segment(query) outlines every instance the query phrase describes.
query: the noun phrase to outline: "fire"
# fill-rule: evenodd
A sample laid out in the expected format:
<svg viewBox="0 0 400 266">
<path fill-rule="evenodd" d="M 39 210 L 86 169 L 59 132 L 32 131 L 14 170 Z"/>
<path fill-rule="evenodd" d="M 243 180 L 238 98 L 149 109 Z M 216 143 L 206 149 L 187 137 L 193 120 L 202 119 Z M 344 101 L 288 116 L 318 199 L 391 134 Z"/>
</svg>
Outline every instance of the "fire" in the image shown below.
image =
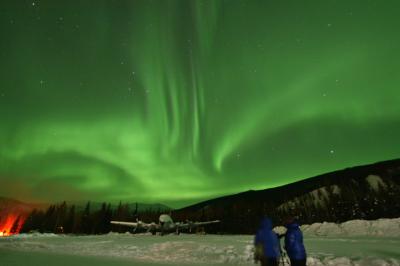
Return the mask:
<svg viewBox="0 0 400 266">
<path fill-rule="evenodd" d="M 0 217 L 0 237 L 3 236 L 8 236 L 19 233 L 24 223 L 25 219 L 24 217 L 17 215 L 13 214 L 9 214 L 4 218 Z"/>
</svg>

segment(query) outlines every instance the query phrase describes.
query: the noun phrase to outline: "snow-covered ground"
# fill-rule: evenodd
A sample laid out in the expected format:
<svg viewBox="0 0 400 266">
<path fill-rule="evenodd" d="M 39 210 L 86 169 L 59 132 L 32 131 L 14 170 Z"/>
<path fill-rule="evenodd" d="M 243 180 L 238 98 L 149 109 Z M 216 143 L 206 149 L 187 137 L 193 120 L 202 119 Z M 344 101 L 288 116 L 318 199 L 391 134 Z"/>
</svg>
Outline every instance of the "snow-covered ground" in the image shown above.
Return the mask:
<svg viewBox="0 0 400 266">
<path fill-rule="evenodd" d="M 316 236 L 363 236 L 378 237 L 376 236 L 385 237 L 400 237 L 400 218 L 395 219 L 380 219 L 372 221 L 360 220 L 353 220 L 345 222 L 341 224 L 329 223 L 326 222 L 322 223 L 315 223 L 311 225 L 302 225 L 301 228 L 305 235 Z"/>
<path fill-rule="evenodd" d="M 111 233 L 107 235 L 89 236 L 69 236 L 49 234 L 23 234 L 10 237 L 0 238 L 0 265 L 4 266 L 39 265 L 94 265 L 98 266 L 129 265 L 141 265 L 145 266 L 158 265 L 254 265 L 253 261 L 252 246 L 253 236 L 247 235 L 190 235 L 184 234 L 178 235 L 156 236 L 144 234 L 139 235 Z M 308 265 L 396 265 L 400 266 L 400 219 L 388 219 L 371 222 L 359 221 L 353 221 L 340 225 L 326 223 L 303 226 L 305 243 L 308 254 Z"/>
</svg>

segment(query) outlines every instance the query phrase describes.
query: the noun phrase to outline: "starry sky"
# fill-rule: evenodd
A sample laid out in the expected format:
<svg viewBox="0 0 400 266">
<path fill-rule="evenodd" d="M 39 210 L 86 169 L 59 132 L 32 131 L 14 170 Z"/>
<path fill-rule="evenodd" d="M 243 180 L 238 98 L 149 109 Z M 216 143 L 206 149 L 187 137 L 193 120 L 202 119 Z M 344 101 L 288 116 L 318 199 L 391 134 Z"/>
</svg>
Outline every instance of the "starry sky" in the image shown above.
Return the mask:
<svg viewBox="0 0 400 266">
<path fill-rule="evenodd" d="M 400 153 L 400 38 L 399 1 L 362 0 L 258 1 L 123 0 L 119 1 L 1 0 L 0 9 L 0 195 L 28 201 L 125 201 L 158 202 L 177 207 L 218 196 L 253 189 L 271 188 L 327 172 L 357 165 L 398 158 Z"/>
</svg>

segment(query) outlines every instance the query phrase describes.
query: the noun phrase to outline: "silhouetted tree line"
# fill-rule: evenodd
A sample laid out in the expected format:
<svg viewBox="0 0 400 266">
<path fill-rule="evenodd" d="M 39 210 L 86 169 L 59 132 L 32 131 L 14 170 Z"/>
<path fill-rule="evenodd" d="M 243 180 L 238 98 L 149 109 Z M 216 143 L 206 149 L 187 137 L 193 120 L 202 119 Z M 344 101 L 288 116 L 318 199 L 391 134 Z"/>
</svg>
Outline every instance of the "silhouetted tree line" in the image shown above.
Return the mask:
<svg viewBox="0 0 400 266">
<path fill-rule="evenodd" d="M 33 210 L 26 220 L 21 230 L 22 233 L 36 231 L 43 233 L 87 234 L 105 234 L 111 231 L 116 232 L 125 232 L 132 229 L 125 226 L 111 225 L 110 220 L 129 221 L 134 222 L 139 218 L 143 221 L 158 221 L 161 211 L 151 209 L 138 212 L 137 203 L 135 208 L 131 209 L 129 205 L 120 203 L 114 209 L 110 203 L 102 203 L 100 208 L 93 209 L 89 201 L 81 211 L 76 205 L 68 205 L 65 201 L 60 204 L 50 205 L 45 211 L 39 210 Z"/>
<path fill-rule="evenodd" d="M 373 190 L 367 186 L 361 187 L 359 183 L 354 185 L 341 186 L 340 194 L 335 192 L 333 187 L 325 186 L 323 191 L 319 189 L 295 198 L 285 199 L 278 203 L 268 199 L 260 199 L 252 201 L 242 200 L 237 200 L 233 202 L 225 202 L 210 205 L 199 210 L 193 210 L 189 208 L 171 211 L 171 215 L 174 221 L 185 222 L 190 222 L 214 220 L 222 220 L 219 224 L 208 225 L 204 228 L 207 233 L 228 234 L 252 234 L 257 230 L 261 218 L 266 215 L 272 218 L 276 225 L 282 225 L 288 217 L 298 217 L 301 223 L 312 223 L 325 221 L 338 223 L 353 219 L 376 219 L 386 217 L 398 217 L 400 208 L 400 192 L 397 186 L 388 182 L 388 186 Z M 137 205 L 133 209 L 127 204 L 120 204 L 112 209 L 111 204 L 103 203 L 100 208 L 92 209 L 90 201 L 79 211 L 75 205 L 70 206 L 64 202 L 57 205 L 51 205 L 46 211 L 34 210 L 25 221 L 21 232 L 27 232 L 32 231 L 73 234 L 105 234 L 111 231 L 120 233 L 133 230 L 133 228 L 109 224 L 111 220 L 128 221 L 134 222 L 138 219 L 144 222 L 158 222 L 159 215 L 166 212 L 159 210 L 150 210 L 138 212 Z"/>
</svg>

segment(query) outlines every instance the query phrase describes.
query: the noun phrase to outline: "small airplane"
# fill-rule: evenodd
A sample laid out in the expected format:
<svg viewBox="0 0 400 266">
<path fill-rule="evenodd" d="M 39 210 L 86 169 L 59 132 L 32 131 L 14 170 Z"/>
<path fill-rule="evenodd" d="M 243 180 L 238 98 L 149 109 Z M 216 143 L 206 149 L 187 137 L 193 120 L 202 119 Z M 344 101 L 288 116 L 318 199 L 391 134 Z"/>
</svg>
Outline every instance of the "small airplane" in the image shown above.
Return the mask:
<svg viewBox="0 0 400 266">
<path fill-rule="evenodd" d="M 156 232 L 161 232 L 161 236 L 169 232 L 174 232 L 177 234 L 179 234 L 181 230 L 186 229 L 190 232 L 193 230 L 191 229 L 201 226 L 210 224 L 219 223 L 219 220 L 203 222 L 194 222 L 188 221 L 185 223 L 178 222 L 174 222 L 170 216 L 166 214 L 161 214 L 159 218 L 159 223 L 145 223 L 139 220 L 135 222 L 111 221 L 111 224 L 132 227 L 134 227 L 134 232 L 139 229 L 145 229 L 147 233 L 150 232 L 155 236 Z"/>
</svg>

